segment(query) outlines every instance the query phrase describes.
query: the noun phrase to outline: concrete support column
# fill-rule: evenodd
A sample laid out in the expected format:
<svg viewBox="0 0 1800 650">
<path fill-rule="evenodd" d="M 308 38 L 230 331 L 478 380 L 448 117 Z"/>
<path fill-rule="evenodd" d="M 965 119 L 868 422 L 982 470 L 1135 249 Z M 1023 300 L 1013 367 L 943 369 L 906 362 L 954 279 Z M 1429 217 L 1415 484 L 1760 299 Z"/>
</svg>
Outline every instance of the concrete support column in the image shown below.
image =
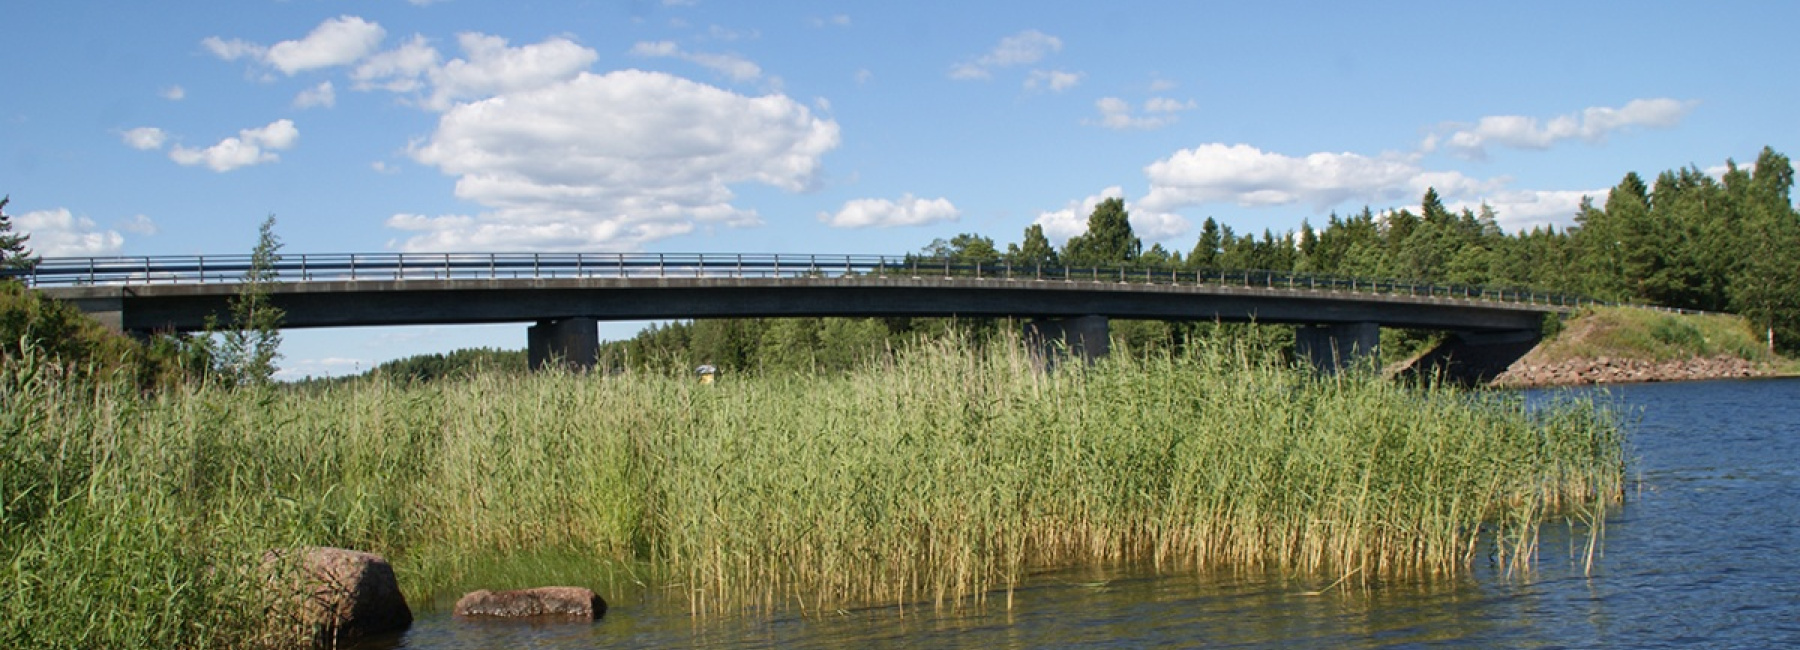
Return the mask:
<svg viewBox="0 0 1800 650">
<path fill-rule="evenodd" d="M 1099 315 L 1084 316 L 1058 319 L 1035 319 L 1025 322 L 1024 329 L 1027 342 L 1034 347 L 1047 364 L 1053 365 L 1052 360 L 1065 356 L 1073 356 L 1089 363 L 1106 356 L 1110 350 L 1109 318 Z"/>
<path fill-rule="evenodd" d="M 124 306 L 123 287 L 110 287 L 106 293 L 62 300 L 77 308 L 89 317 L 115 332 L 126 333 L 124 326 Z"/>
<path fill-rule="evenodd" d="M 1415 360 L 1411 366 L 1402 370 L 1402 374 L 1413 377 L 1422 377 L 1471 386 L 1485 385 L 1504 372 L 1515 362 L 1533 349 L 1541 338 L 1541 330 L 1517 330 L 1481 333 L 1469 332 L 1454 332 L 1437 347 Z"/>
<path fill-rule="evenodd" d="M 1297 354 L 1306 359 L 1318 370 L 1329 373 L 1334 373 L 1344 368 L 1363 362 L 1377 362 L 1379 358 L 1379 324 L 1372 322 L 1323 325 L 1310 325 L 1297 328 L 1296 333 Z"/>
<path fill-rule="evenodd" d="M 598 364 L 598 320 L 587 316 L 539 321 L 528 329 L 528 359 L 530 368 L 535 371 L 542 369 L 549 363 L 558 363 L 572 370 L 590 371 Z"/>
</svg>

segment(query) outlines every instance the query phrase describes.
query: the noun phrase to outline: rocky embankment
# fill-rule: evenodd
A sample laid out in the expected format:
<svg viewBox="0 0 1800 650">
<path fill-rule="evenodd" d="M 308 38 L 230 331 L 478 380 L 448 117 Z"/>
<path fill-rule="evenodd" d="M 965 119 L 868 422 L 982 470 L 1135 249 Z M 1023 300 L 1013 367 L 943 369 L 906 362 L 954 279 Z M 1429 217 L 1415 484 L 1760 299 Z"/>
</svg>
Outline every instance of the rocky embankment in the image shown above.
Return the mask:
<svg viewBox="0 0 1800 650">
<path fill-rule="evenodd" d="M 1592 358 L 1577 358 L 1555 363 L 1534 363 L 1528 358 L 1516 363 L 1492 382 L 1495 387 L 1528 387 L 1650 382 L 1683 381 L 1764 376 L 1771 374 L 1765 365 L 1732 356 L 1722 355 L 1705 358 L 1693 358 L 1659 362 L 1638 359 Z"/>
</svg>

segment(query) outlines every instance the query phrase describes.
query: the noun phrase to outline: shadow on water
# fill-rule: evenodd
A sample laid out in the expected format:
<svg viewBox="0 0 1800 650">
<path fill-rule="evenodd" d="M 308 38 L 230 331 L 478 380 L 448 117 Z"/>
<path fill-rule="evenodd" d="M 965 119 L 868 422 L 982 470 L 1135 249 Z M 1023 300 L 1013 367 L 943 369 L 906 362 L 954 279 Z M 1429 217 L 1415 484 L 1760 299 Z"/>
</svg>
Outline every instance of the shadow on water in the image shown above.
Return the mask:
<svg viewBox="0 0 1800 650">
<path fill-rule="evenodd" d="M 1508 573 L 1483 557 L 1461 578 L 1326 589 L 1330 582 L 1271 573 L 1182 573 L 1170 576 L 1133 568 L 1067 570 L 1035 574 L 1016 591 L 1011 610 L 998 598 L 983 610 L 943 611 L 883 607 L 808 616 L 785 613 L 695 618 L 678 592 L 644 591 L 606 595 L 612 607 L 602 621 L 581 625 L 475 622 L 453 619 L 445 606 L 423 614 L 409 633 L 384 647 L 446 649 L 479 648 L 697 647 L 706 648 L 1039 648 L 1544 647 L 1784 647 L 1800 640 L 1800 490 L 1800 379 L 1625 386 L 1579 392 L 1630 410 L 1630 479 L 1624 506 L 1611 511 L 1591 574 L 1583 568 L 1586 528 L 1553 521 L 1543 527 L 1537 565 L 1527 573 Z"/>
</svg>

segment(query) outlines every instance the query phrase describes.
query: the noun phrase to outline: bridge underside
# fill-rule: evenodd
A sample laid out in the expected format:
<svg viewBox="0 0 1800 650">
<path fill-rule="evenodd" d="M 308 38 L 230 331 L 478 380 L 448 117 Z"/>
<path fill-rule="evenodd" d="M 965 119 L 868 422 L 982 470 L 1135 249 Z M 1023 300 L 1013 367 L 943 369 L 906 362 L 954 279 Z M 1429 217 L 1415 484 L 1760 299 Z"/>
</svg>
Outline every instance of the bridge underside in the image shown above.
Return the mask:
<svg viewBox="0 0 1800 650">
<path fill-rule="evenodd" d="M 833 278 L 588 278 L 491 280 L 378 280 L 274 283 L 269 288 L 269 301 L 286 311 L 286 328 L 523 322 L 536 323 L 527 336 L 534 367 L 553 360 L 590 368 L 597 348 L 597 321 L 767 317 L 1010 317 L 1030 319 L 1026 334 L 1045 345 L 1092 359 L 1106 354 L 1108 318 L 1301 324 L 1300 343 L 1304 355 L 1322 369 L 1336 370 L 1377 352 L 1379 326 L 1459 332 L 1458 341 L 1535 338 L 1542 316 L 1555 308 L 1444 297 L 1194 284 L 1176 285 L 1125 284 L 1112 282 L 846 276 Z M 204 327 L 207 315 L 229 319 L 228 303 L 238 288 L 230 283 L 60 287 L 43 289 L 47 294 L 74 304 L 110 326 L 128 332 L 195 331 Z M 1480 345 L 1471 347 L 1445 358 L 1469 359 Z"/>
</svg>

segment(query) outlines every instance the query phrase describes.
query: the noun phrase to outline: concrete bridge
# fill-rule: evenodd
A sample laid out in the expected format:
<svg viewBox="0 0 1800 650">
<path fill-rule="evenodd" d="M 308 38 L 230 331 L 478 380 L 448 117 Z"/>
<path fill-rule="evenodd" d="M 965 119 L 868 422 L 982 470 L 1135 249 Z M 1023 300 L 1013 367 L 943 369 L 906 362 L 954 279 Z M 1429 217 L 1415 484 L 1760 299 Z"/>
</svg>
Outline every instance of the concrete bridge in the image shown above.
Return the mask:
<svg viewBox="0 0 1800 650">
<path fill-rule="evenodd" d="M 553 358 L 584 367 L 596 362 L 598 321 L 762 317 L 1010 317 L 1026 319 L 1026 334 L 1049 345 L 1058 342 L 1088 359 L 1107 354 L 1109 318 L 1299 324 L 1299 350 L 1321 368 L 1334 369 L 1377 351 L 1380 326 L 1451 331 L 1448 372 L 1478 378 L 1524 353 L 1537 340 L 1544 315 L 1573 310 L 1581 301 L 1537 293 L 1272 272 L 1127 268 L 1020 268 L 1002 264 L 967 264 L 941 259 L 832 255 L 454 253 L 288 255 L 271 267 L 266 292 L 272 303 L 286 311 L 285 328 L 529 322 L 528 347 L 534 368 Z M 113 328 L 132 333 L 199 331 L 209 315 L 229 321 L 228 301 L 239 292 L 251 264 L 248 256 L 47 258 L 21 279 L 51 296 L 72 303 Z"/>
</svg>

